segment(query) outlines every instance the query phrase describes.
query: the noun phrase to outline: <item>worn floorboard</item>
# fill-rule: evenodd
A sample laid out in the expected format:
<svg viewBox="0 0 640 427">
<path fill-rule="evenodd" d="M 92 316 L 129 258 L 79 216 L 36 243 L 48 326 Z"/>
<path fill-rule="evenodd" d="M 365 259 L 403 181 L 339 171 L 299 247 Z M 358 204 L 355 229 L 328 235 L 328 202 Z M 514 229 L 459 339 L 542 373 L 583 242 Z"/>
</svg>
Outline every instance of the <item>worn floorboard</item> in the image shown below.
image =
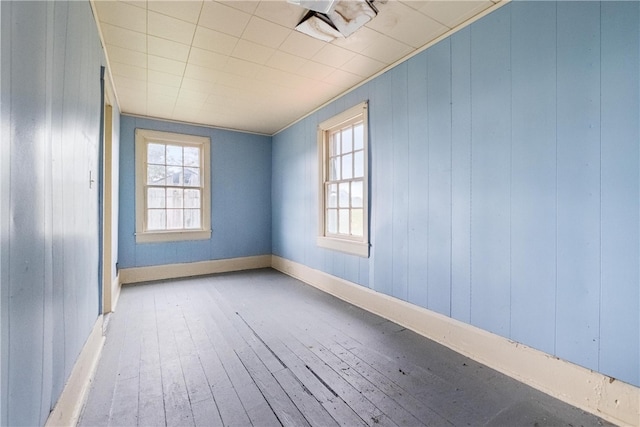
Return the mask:
<svg viewBox="0 0 640 427">
<path fill-rule="evenodd" d="M 608 424 L 594 416 L 556 400 L 395 324 L 337 299 L 271 269 L 150 283 L 123 287 L 117 311 L 112 315 L 103 354 L 80 421 L 79 426 L 366 426 L 595 426 Z"/>
</svg>

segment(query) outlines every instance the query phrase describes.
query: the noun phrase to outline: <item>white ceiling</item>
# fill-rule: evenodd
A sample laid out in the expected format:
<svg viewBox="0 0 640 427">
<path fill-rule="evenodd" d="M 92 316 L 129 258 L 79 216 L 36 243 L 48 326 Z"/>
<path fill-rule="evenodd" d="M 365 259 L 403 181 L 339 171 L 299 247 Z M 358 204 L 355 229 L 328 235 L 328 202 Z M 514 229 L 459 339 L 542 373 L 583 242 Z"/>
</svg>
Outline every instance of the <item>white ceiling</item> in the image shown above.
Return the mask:
<svg viewBox="0 0 640 427">
<path fill-rule="evenodd" d="M 500 0 L 445 1 L 393 0 L 373 2 L 379 11 L 378 16 L 348 38 L 325 43 L 293 30 L 306 10 L 282 0 L 240 1 L 211 1 L 193 0 L 171 1 L 132 1 L 92 0 L 103 39 L 121 111 L 126 113 L 267 134 L 273 134 L 342 93 L 427 45 L 435 39 L 467 23 L 476 16 L 499 6 Z"/>
</svg>

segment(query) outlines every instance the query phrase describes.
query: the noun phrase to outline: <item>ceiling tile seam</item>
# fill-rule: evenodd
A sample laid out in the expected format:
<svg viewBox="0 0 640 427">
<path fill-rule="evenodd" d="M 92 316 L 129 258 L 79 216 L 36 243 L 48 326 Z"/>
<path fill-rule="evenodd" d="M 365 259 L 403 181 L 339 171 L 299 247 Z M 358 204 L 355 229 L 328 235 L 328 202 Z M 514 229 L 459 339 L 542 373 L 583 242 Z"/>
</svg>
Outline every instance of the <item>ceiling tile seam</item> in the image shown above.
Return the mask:
<svg viewBox="0 0 640 427">
<path fill-rule="evenodd" d="M 197 31 L 198 24 L 200 20 L 204 6 L 204 0 L 200 5 L 200 10 L 198 14 L 198 18 L 193 32 L 191 42 L 189 46 L 189 51 L 186 58 L 184 70 L 183 70 L 177 96 L 175 98 L 171 112 L 171 117 L 175 117 L 176 112 L 175 110 L 177 106 L 177 101 L 180 95 L 186 72 L 189 61 L 193 47 L 193 45 Z"/>
</svg>

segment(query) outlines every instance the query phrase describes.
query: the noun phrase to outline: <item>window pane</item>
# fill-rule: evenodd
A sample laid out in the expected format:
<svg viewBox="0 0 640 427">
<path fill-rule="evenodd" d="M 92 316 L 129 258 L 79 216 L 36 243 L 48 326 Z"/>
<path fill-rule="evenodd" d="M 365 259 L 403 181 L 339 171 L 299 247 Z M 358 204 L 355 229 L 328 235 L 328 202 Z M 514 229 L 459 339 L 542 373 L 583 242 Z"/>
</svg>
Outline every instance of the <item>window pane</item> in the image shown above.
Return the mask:
<svg viewBox="0 0 640 427">
<path fill-rule="evenodd" d="M 167 208 L 183 208 L 183 191 L 185 190 L 179 189 L 167 189 L 167 200 L 166 204 Z"/>
<path fill-rule="evenodd" d="M 351 234 L 355 236 L 363 236 L 363 209 L 351 209 Z"/>
<path fill-rule="evenodd" d="M 166 230 L 166 217 L 164 209 L 148 209 L 147 224 L 147 230 Z"/>
<path fill-rule="evenodd" d="M 342 157 L 342 175 L 341 179 L 351 179 L 353 176 L 352 160 L 353 156 L 352 154 L 347 154 Z"/>
<path fill-rule="evenodd" d="M 183 209 L 167 209 L 167 229 L 183 229 Z"/>
<path fill-rule="evenodd" d="M 338 157 L 334 157 L 330 159 L 329 165 L 329 180 L 335 181 L 341 179 L 340 174 L 340 158 Z"/>
<path fill-rule="evenodd" d="M 348 128 L 343 130 L 341 134 L 342 134 L 342 153 L 348 153 L 352 151 L 353 151 L 353 149 L 352 128 L 350 127 Z"/>
<path fill-rule="evenodd" d="M 166 170 L 165 166 L 155 165 L 148 165 L 147 170 L 147 184 L 154 185 L 166 185 L 165 178 L 166 174 L 165 170 Z"/>
<path fill-rule="evenodd" d="M 335 156 L 340 154 L 340 132 L 336 132 L 332 134 L 331 133 L 330 140 L 329 156 Z"/>
<path fill-rule="evenodd" d="M 165 208 L 165 188 L 147 188 L 147 208 Z"/>
<path fill-rule="evenodd" d="M 327 212 L 327 223 L 326 227 L 327 229 L 327 233 L 333 234 L 337 234 L 338 229 L 337 224 L 337 210 L 335 209 L 329 209 Z"/>
<path fill-rule="evenodd" d="M 332 208 L 338 207 L 337 206 L 338 192 L 338 188 L 337 184 L 331 184 L 328 186 L 327 201 L 327 207 Z"/>
<path fill-rule="evenodd" d="M 200 201 L 200 190 L 188 189 L 184 189 L 184 199 L 183 203 L 185 208 L 201 208 Z"/>
<path fill-rule="evenodd" d="M 200 220 L 200 209 L 184 209 L 184 229 L 201 229 Z"/>
<path fill-rule="evenodd" d="M 200 167 L 200 149 L 196 147 L 183 147 L 184 159 L 184 166 L 193 166 Z"/>
<path fill-rule="evenodd" d="M 363 151 L 359 151 L 355 153 L 354 154 L 354 177 L 359 178 L 364 176 L 364 153 Z"/>
<path fill-rule="evenodd" d="M 347 182 L 345 183 L 340 183 L 339 186 L 339 207 L 344 207 L 348 208 L 349 206 L 350 191 L 349 190 L 349 183 Z"/>
<path fill-rule="evenodd" d="M 161 144 L 149 143 L 147 146 L 147 162 L 153 164 L 165 164 L 165 145 Z"/>
<path fill-rule="evenodd" d="M 359 208 L 363 207 L 363 181 L 353 181 L 351 184 L 351 207 L 355 207 Z"/>
<path fill-rule="evenodd" d="M 187 186 L 196 186 L 194 187 L 200 186 L 200 168 L 194 167 L 189 168 L 184 168 L 184 185 Z"/>
<path fill-rule="evenodd" d="M 166 165 L 183 165 L 183 150 L 182 146 L 166 145 Z"/>
<path fill-rule="evenodd" d="M 339 234 L 349 234 L 349 229 L 350 225 L 349 220 L 349 209 L 340 209 L 339 212 Z"/>
<path fill-rule="evenodd" d="M 354 133 L 354 151 L 356 150 L 360 150 L 364 148 L 364 142 L 363 123 L 362 123 L 355 125 L 353 129 Z"/>
<path fill-rule="evenodd" d="M 166 185 L 174 185 L 179 186 L 183 185 L 183 168 L 175 166 L 167 166 L 167 176 Z"/>
</svg>

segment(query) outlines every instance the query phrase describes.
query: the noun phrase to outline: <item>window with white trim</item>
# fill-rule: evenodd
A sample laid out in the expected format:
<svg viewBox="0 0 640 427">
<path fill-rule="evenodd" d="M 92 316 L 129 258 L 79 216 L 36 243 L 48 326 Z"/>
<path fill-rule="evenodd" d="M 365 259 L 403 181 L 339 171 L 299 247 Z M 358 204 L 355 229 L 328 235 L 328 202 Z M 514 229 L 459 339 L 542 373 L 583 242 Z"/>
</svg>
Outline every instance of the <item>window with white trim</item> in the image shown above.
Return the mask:
<svg viewBox="0 0 640 427">
<path fill-rule="evenodd" d="M 318 144 L 320 179 L 319 193 L 320 197 L 319 232 L 317 242 L 319 246 L 365 257 L 369 256 L 368 209 L 368 125 L 367 102 L 363 102 L 336 116 L 321 123 L 318 127 Z"/>
<path fill-rule="evenodd" d="M 136 243 L 207 239 L 211 237 L 210 215 L 210 183 L 209 179 L 210 157 L 210 139 L 206 137 L 140 129 L 136 129 Z"/>
</svg>

